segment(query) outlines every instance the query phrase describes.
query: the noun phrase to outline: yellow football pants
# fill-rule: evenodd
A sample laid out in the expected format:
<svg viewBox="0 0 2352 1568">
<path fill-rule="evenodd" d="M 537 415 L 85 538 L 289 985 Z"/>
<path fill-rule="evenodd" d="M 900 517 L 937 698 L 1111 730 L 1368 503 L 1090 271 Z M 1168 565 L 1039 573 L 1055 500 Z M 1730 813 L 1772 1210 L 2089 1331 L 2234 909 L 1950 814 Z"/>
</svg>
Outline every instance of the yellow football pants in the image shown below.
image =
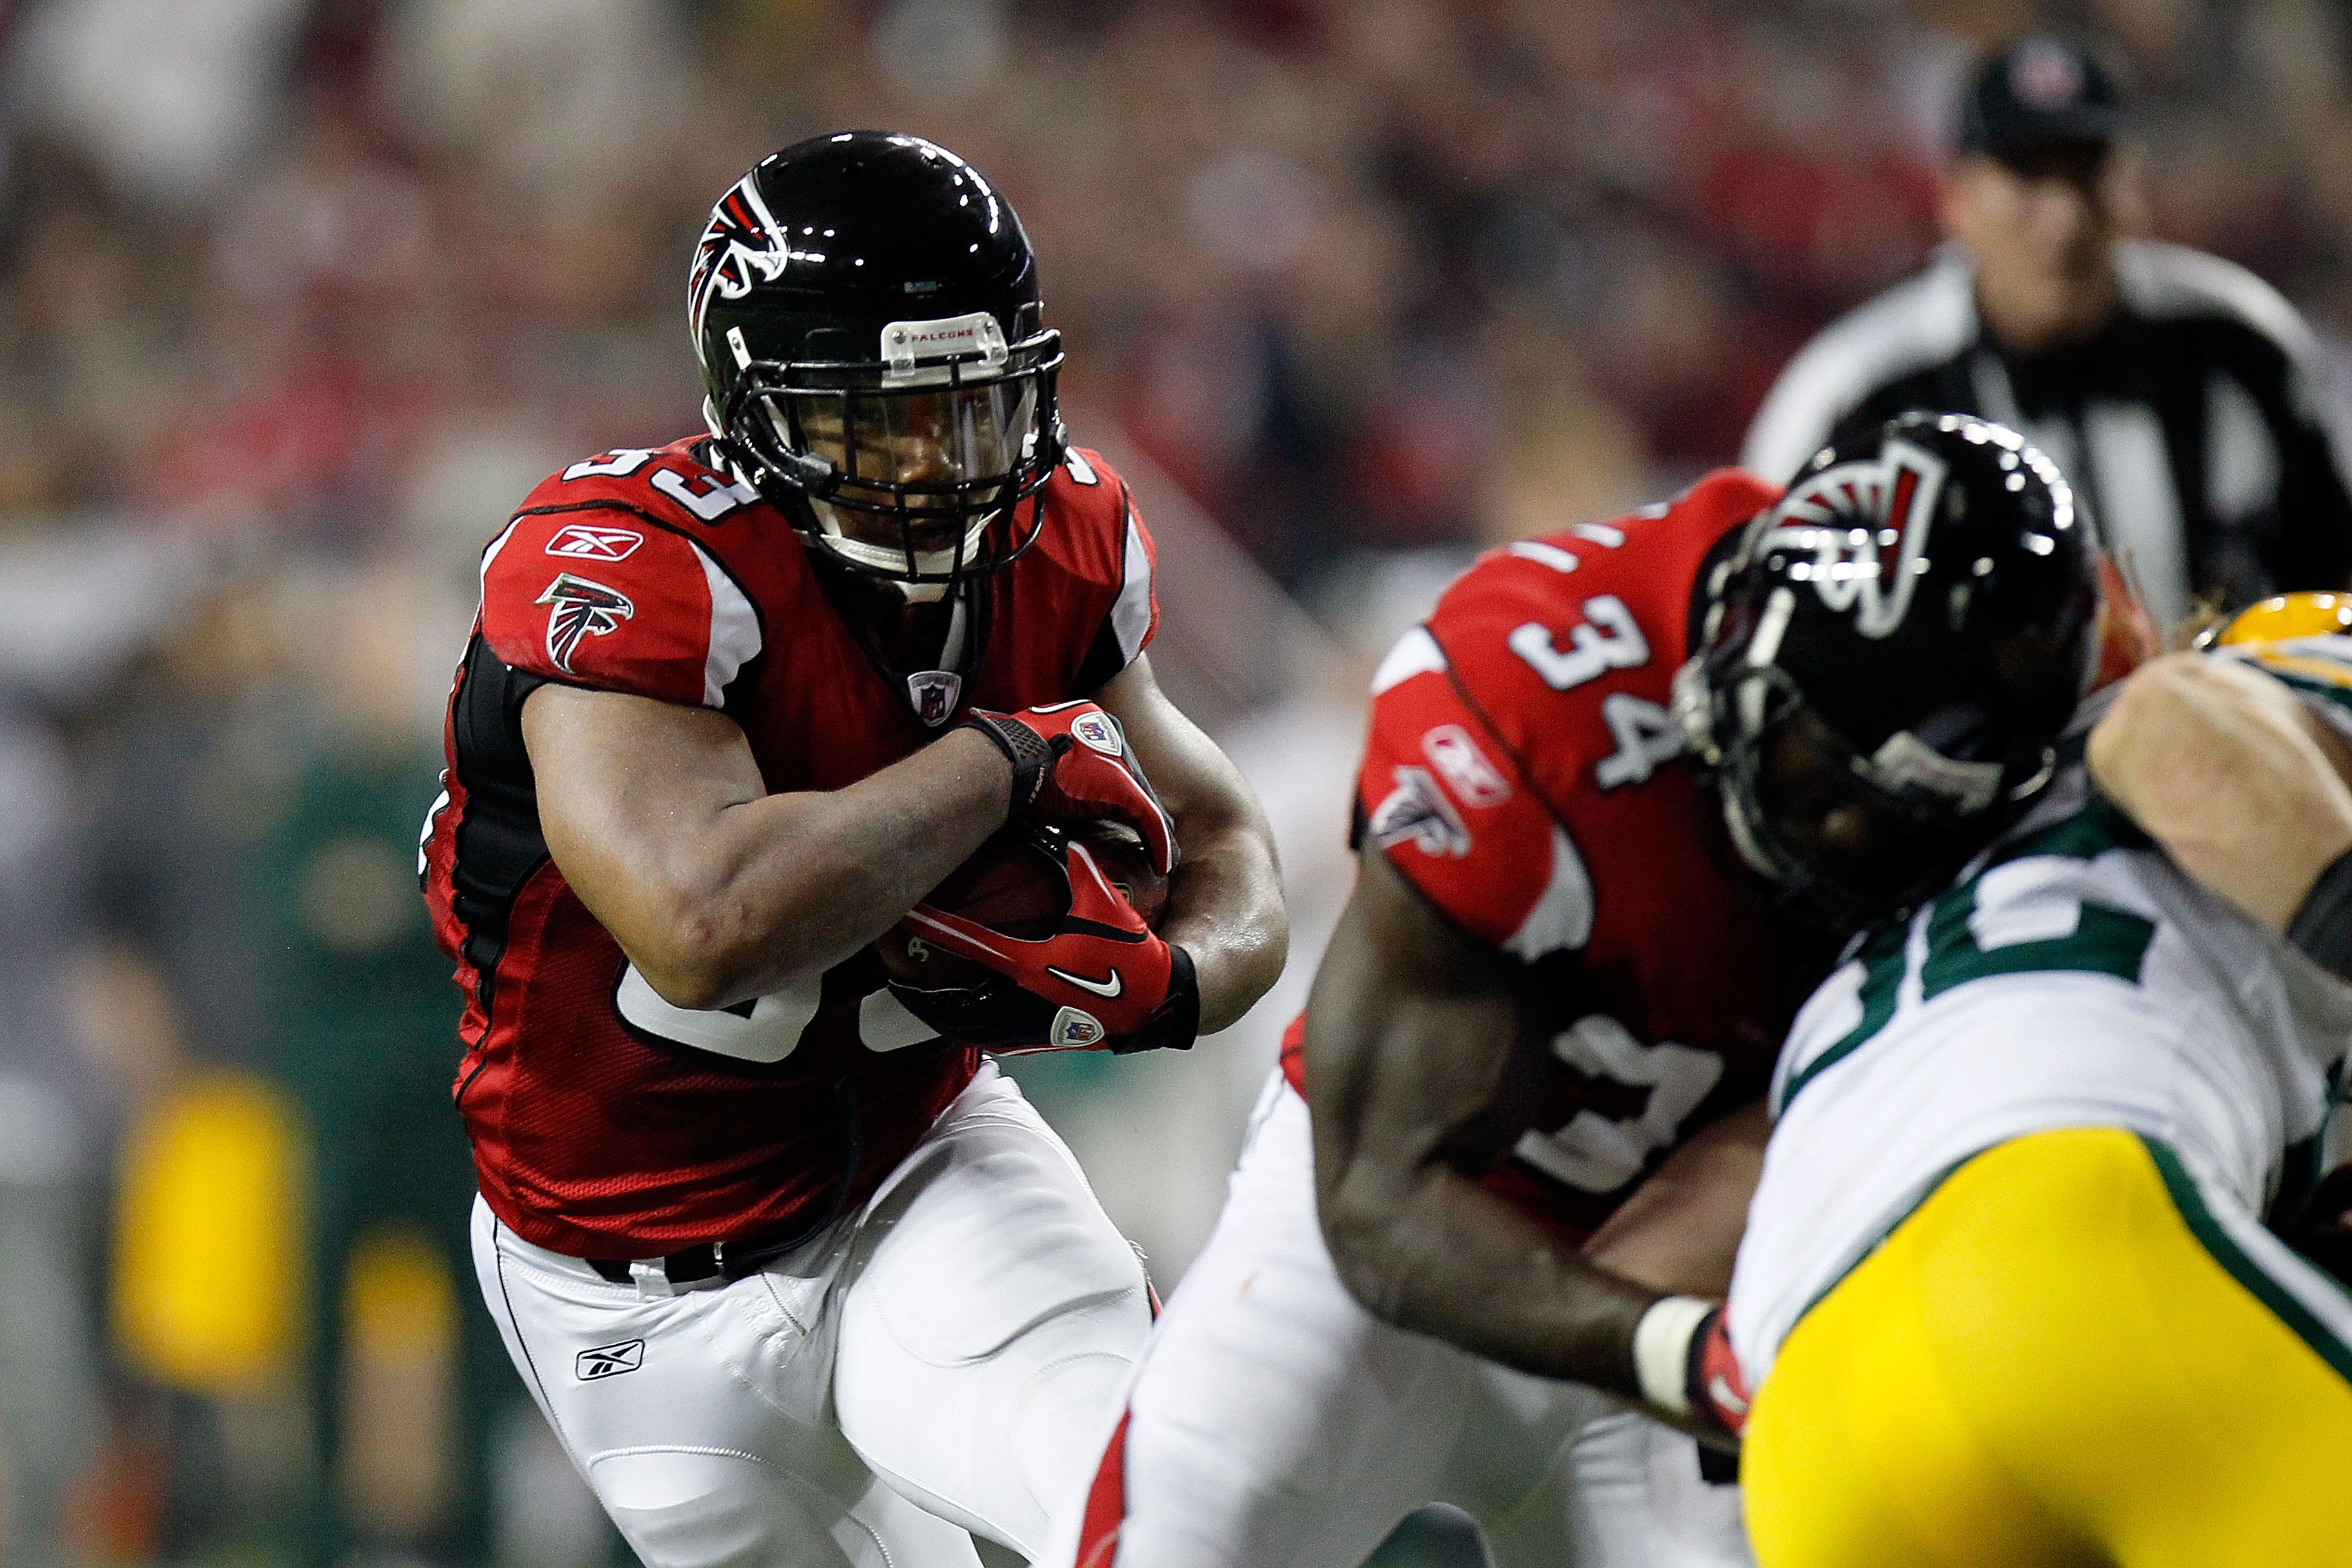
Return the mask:
<svg viewBox="0 0 2352 1568">
<path fill-rule="evenodd" d="M 1762 1568 L 2320 1568 L 2352 1561 L 2352 1300 L 2228 1203 L 2203 1195 L 2168 1148 L 2119 1130 L 2088 1128 L 2034 1135 L 1995 1147 L 1963 1164 L 1815 1306 L 1788 1338 L 1757 1399 L 1741 1463 L 1750 1532 Z"/>
</svg>

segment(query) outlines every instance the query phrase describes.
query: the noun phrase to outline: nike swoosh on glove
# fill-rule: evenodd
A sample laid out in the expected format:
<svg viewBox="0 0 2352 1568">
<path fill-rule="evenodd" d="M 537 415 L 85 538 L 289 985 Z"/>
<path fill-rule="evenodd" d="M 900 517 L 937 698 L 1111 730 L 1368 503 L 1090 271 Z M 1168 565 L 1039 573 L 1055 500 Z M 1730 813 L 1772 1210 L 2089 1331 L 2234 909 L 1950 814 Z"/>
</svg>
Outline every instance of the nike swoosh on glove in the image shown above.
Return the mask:
<svg viewBox="0 0 2352 1568">
<path fill-rule="evenodd" d="M 1013 767 L 1010 820 L 1066 824 L 1109 818 L 1128 824 L 1142 837 L 1157 870 L 1164 876 L 1173 871 L 1178 853 L 1171 821 L 1159 801 L 1116 718 L 1092 701 L 1076 700 L 1010 713 L 973 710 L 958 727 L 978 730 L 1004 752 Z"/>
<path fill-rule="evenodd" d="M 1053 934 L 1034 941 L 1017 940 L 946 910 L 919 904 L 905 919 L 930 944 L 987 967 L 999 978 L 978 987 L 924 989 L 892 981 L 890 991 L 911 1013 L 947 1038 L 1008 1054 L 1046 1050 L 1106 1049 L 1119 1054 L 1159 1048 L 1190 1048 L 1199 1027 L 1199 992 L 1190 954 L 1160 939 L 1107 879 L 1084 846 L 1072 840 L 1064 849 L 1072 894 L 1070 910 Z"/>
<path fill-rule="evenodd" d="M 1718 1305 L 1708 1316 L 1691 1346 L 1688 1378 L 1689 1395 L 1694 1412 L 1735 1439 L 1743 1434 L 1752 1398 L 1728 1338 L 1726 1310 Z"/>
</svg>

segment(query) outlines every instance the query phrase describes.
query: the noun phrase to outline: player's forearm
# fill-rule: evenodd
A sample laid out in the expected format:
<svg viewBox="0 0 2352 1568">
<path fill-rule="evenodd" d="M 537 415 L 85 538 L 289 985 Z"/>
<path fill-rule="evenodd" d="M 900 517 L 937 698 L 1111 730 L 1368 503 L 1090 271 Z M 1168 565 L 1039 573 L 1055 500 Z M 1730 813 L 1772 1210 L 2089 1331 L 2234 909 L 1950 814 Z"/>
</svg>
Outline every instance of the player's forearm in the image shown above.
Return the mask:
<svg viewBox="0 0 2352 1568">
<path fill-rule="evenodd" d="M 1322 1206 L 1325 1235 L 1344 1283 L 1368 1311 L 1397 1326 L 1445 1340 L 1476 1354 L 1534 1374 L 1580 1382 L 1633 1398 L 1641 1395 L 1631 1347 L 1642 1316 L 1661 1293 L 1613 1275 L 1458 1172 L 1442 1167 L 1427 1172 L 1404 1199 L 1393 1202 L 1374 1192 L 1352 1198 L 1343 1181 Z"/>
<path fill-rule="evenodd" d="M 1614 1274 L 1660 1290 L 1717 1300 L 1726 1297 L 1748 1209 L 1759 1179 L 1769 1125 L 1761 1101 L 1718 1119 L 1675 1150 L 1662 1168 L 1643 1181 L 1583 1247 L 1584 1256 Z"/>
<path fill-rule="evenodd" d="M 647 910 L 624 927 L 606 920 L 650 984 L 676 1005 L 698 1008 L 725 1006 L 822 973 L 883 932 L 1004 822 L 1011 770 L 1000 752 L 978 736 L 952 733 L 911 757 L 841 790 L 758 796 L 717 810 L 703 831 L 673 840 L 667 864 L 646 868 Z"/>
<path fill-rule="evenodd" d="M 1177 827 L 1184 857 L 1171 882 L 1168 905 L 1158 929 L 1167 942 L 1184 948 L 1192 959 L 1201 998 L 1200 1034 L 1212 1034 L 1235 1023 L 1279 979 L 1288 950 L 1288 923 L 1275 853 L 1264 822 L 1252 812 L 1248 820 L 1234 819 L 1207 828 L 1181 819 Z"/>
</svg>

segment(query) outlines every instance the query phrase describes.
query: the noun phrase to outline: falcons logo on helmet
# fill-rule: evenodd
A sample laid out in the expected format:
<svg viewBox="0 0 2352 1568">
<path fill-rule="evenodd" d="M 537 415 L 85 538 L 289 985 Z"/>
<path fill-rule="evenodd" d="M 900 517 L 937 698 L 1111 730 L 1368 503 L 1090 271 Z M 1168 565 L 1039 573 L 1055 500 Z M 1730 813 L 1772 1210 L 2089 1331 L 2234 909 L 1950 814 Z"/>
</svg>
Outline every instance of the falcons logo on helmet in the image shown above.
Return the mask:
<svg viewBox="0 0 2352 1568">
<path fill-rule="evenodd" d="M 1809 572 L 1801 564 L 1791 575 L 1809 576 L 1823 603 L 1833 612 L 1855 611 L 1855 626 L 1864 637 L 1883 638 L 1900 626 L 1909 605 L 1928 534 L 1949 468 L 1941 458 L 1911 442 L 1890 436 L 1877 458 L 1848 462 L 1801 478 L 1775 510 L 1760 546 L 1815 554 Z"/>
<path fill-rule="evenodd" d="M 560 574 L 533 603 L 551 607 L 545 643 L 551 663 L 567 674 L 573 673 L 571 658 L 584 637 L 608 635 L 635 615 L 634 601 L 613 588 L 567 573 Z"/>
<path fill-rule="evenodd" d="M 823 255 L 793 251 L 758 190 L 755 172 L 740 182 L 715 205 L 697 247 L 689 287 L 694 332 L 698 341 L 709 299 L 714 291 L 729 300 L 741 299 L 759 281 L 774 281 L 793 259 L 823 261 Z"/>
</svg>

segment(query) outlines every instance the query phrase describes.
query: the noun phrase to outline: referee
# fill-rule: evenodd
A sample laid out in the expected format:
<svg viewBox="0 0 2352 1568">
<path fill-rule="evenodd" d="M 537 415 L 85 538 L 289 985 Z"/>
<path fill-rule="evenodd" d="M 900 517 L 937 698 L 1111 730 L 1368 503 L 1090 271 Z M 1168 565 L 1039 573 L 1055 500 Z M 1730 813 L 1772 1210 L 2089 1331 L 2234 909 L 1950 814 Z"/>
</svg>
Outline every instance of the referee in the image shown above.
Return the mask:
<svg viewBox="0 0 2352 1568">
<path fill-rule="evenodd" d="M 2033 34 L 2011 44 L 1982 66 L 1962 105 L 1958 156 L 1947 184 L 1942 216 L 1951 238 L 1926 271 L 1832 323 L 1785 368 L 1749 429 L 1741 461 L 1754 471 L 1784 480 L 1835 433 L 1912 409 L 1969 411 L 2017 427 L 2050 454 L 2090 498 L 2104 536 L 2161 629 L 2179 626 L 2200 597 L 2229 608 L 2276 591 L 2352 584 L 2352 511 L 2343 463 L 2352 450 L 2331 404 L 2329 375 L 2309 328 L 2276 291 L 2232 262 L 2175 245 L 2123 237 L 2137 199 L 2115 146 L 2123 111 L 2116 79 L 2091 51 L 2063 37 Z"/>
</svg>

